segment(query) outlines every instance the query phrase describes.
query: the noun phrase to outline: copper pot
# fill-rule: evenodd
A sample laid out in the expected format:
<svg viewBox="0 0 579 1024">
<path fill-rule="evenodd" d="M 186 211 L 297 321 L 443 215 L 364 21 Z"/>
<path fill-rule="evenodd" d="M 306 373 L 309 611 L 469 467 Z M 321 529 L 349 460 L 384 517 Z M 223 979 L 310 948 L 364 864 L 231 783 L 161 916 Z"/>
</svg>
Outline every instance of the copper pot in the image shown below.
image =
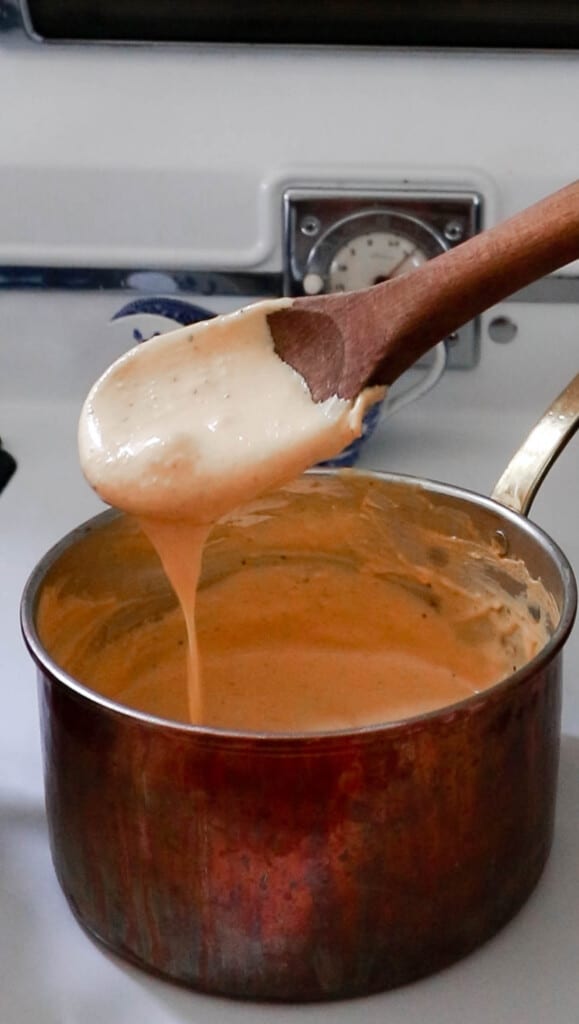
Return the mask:
<svg viewBox="0 0 579 1024">
<path fill-rule="evenodd" d="M 78 921 L 100 942 L 137 965 L 201 990 L 244 998 L 295 1001 L 351 997 L 402 984 L 451 963 L 485 941 L 521 907 L 540 877 L 552 841 L 560 730 L 561 651 L 576 614 L 576 586 L 569 562 L 549 537 L 524 516 L 547 460 L 536 459 L 537 439 L 547 433 L 550 459 L 577 426 L 579 376 L 541 423 L 490 499 L 432 482 L 369 473 L 403 502 L 426 495 L 440 522 L 475 524 L 479 535 L 524 561 L 531 575 L 544 581 L 559 615 L 547 645 L 530 662 L 499 684 L 451 707 L 391 724 L 309 735 L 244 734 L 163 721 L 106 700 L 61 670 L 39 638 L 37 611 L 46 583 L 74 563 L 80 594 L 91 587 L 90 551 L 106 564 L 124 518 L 106 512 L 68 536 L 45 556 L 26 585 L 22 608 L 23 636 L 38 667 L 48 822 L 53 859 L 60 884 Z M 129 567 L 117 577 L 131 581 Z"/>
</svg>

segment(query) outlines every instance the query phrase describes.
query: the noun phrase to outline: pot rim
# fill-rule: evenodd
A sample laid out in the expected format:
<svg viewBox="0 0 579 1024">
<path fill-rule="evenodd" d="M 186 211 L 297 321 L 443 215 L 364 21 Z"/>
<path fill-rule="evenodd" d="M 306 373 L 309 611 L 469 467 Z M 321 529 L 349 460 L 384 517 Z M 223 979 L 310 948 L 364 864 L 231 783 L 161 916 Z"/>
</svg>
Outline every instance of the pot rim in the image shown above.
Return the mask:
<svg viewBox="0 0 579 1024">
<path fill-rule="evenodd" d="M 545 645 L 530 661 L 498 682 L 459 701 L 427 712 L 398 719 L 351 728 L 302 732 L 273 732 L 229 729 L 171 720 L 129 707 L 104 696 L 77 680 L 54 662 L 42 644 L 36 628 L 36 609 L 45 575 L 66 549 L 107 521 L 122 517 L 124 513 L 110 508 L 90 518 L 66 534 L 49 549 L 33 569 L 24 587 L 20 608 L 20 623 L 24 641 L 38 668 L 49 672 L 53 679 L 82 699 L 110 713 L 131 719 L 140 724 L 160 727 L 179 733 L 218 742 L 248 742 L 286 748 L 306 742 L 319 744 L 337 740 L 370 739 L 379 735 L 421 726 L 436 720 L 445 721 L 457 714 L 468 713 L 483 701 L 499 696 L 523 683 L 550 663 L 565 644 L 574 623 L 577 611 L 577 583 L 571 564 L 560 547 L 541 527 L 494 499 L 468 489 L 426 478 L 371 469 L 337 470 L 322 468 L 309 472 L 330 476 L 351 474 L 419 488 L 424 492 L 445 495 L 494 512 L 524 532 L 548 554 L 559 573 L 563 588 L 563 599 L 559 621 L 552 635 Z"/>
</svg>

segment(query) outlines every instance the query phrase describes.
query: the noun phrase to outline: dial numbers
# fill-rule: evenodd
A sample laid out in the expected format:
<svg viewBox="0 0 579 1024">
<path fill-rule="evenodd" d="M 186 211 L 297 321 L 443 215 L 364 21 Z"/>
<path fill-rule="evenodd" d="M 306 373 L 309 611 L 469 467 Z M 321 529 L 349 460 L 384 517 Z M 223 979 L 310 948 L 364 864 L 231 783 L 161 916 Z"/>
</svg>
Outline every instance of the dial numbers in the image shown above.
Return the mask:
<svg viewBox="0 0 579 1024">
<path fill-rule="evenodd" d="M 336 251 L 328 269 L 327 288 L 332 292 L 362 289 L 408 272 L 423 264 L 429 256 L 410 239 L 394 232 L 386 231 L 374 231 L 356 237 Z"/>
</svg>

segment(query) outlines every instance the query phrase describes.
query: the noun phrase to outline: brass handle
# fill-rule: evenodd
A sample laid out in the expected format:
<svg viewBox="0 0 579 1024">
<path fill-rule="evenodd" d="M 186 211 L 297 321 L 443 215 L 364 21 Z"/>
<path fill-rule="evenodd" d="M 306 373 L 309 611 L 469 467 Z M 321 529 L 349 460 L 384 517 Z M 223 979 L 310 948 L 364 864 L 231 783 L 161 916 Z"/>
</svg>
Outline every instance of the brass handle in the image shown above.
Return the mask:
<svg viewBox="0 0 579 1024">
<path fill-rule="evenodd" d="M 523 444 L 512 458 L 494 488 L 492 498 L 507 507 L 526 516 L 529 511 L 540 484 L 549 470 L 579 427 L 579 373 L 556 399 L 535 426 Z"/>
</svg>

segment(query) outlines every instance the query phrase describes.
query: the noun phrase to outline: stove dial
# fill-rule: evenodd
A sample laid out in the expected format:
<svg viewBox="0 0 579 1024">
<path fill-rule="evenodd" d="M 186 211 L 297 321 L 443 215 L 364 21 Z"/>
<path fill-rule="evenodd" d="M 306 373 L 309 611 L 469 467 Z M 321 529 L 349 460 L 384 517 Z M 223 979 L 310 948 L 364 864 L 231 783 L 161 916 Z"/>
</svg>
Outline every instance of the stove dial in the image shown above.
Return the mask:
<svg viewBox="0 0 579 1024">
<path fill-rule="evenodd" d="M 334 223 L 312 248 L 303 280 L 304 293 L 312 295 L 327 292 L 341 292 L 366 288 L 411 271 L 448 248 L 444 239 L 431 227 L 417 218 L 385 210 L 361 212 Z"/>
<path fill-rule="evenodd" d="M 356 290 L 386 281 L 390 278 L 404 274 L 423 264 L 428 258 L 423 249 L 405 237 L 394 233 L 381 231 L 369 233 L 355 237 L 339 249 L 329 267 L 329 287 L 331 292 Z"/>
</svg>

